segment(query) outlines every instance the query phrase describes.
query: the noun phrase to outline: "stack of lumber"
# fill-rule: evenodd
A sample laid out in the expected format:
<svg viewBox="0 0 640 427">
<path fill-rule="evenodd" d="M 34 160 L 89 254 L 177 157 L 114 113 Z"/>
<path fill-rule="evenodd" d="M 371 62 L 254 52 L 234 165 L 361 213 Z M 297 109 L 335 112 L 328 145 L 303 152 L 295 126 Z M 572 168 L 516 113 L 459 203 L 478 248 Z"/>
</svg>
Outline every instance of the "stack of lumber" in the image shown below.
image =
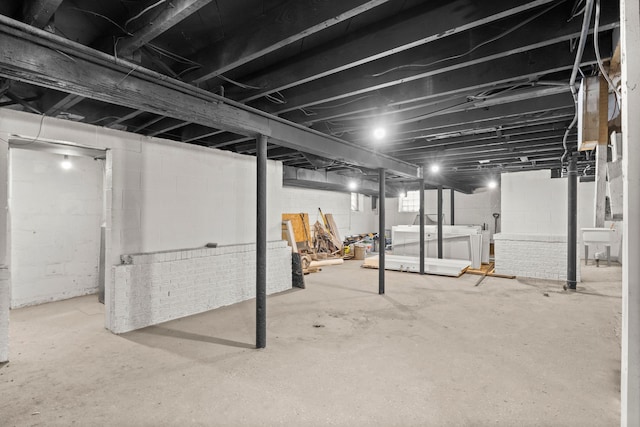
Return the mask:
<svg viewBox="0 0 640 427">
<path fill-rule="evenodd" d="M 282 240 L 287 240 L 293 252 L 300 254 L 302 269 L 304 274 L 320 271 L 322 266 L 342 263 L 343 244 L 332 214 L 324 214 L 319 208 L 319 213 L 322 221 L 318 220 L 313 227 L 313 234 L 310 225 L 308 213 L 282 214 Z"/>
</svg>

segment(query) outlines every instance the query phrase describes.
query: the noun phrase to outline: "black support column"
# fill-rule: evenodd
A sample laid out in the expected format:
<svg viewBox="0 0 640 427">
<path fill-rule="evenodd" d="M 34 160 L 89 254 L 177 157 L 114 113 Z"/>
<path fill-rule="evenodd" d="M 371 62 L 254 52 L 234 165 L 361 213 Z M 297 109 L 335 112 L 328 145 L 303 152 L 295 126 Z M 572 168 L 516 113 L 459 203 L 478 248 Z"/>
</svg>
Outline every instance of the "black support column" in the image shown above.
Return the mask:
<svg viewBox="0 0 640 427">
<path fill-rule="evenodd" d="M 577 167 L 577 157 L 573 156 L 569 158 L 568 175 L 568 210 L 567 251 L 567 281 L 566 288 L 576 290 L 576 266 L 577 224 L 577 178 L 578 174 Z"/>
<path fill-rule="evenodd" d="M 420 258 L 419 265 L 421 275 L 425 275 L 425 204 L 424 183 L 424 179 L 419 179 L 419 205 L 419 235 L 420 247 L 419 254 Z"/>
<path fill-rule="evenodd" d="M 265 348 L 266 344 L 266 282 L 267 232 L 267 188 L 266 184 L 267 178 L 267 137 L 262 135 L 256 140 L 257 150 L 257 194 L 256 235 L 256 348 Z"/>
<path fill-rule="evenodd" d="M 443 223 L 442 219 L 443 213 L 443 188 L 441 184 L 437 190 L 437 217 L 438 215 L 437 224 L 437 241 L 438 259 L 443 259 Z"/>
<path fill-rule="evenodd" d="M 455 225 L 455 191 L 453 188 L 449 191 L 451 192 L 450 197 L 450 225 Z"/>
<path fill-rule="evenodd" d="M 381 295 L 385 293 L 385 245 L 386 241 L 385 236 L 385 170 L 381 167 L 379 170 L 379 233 L 378 237 L 379 241 L 379 294 Z"/>
</svg>

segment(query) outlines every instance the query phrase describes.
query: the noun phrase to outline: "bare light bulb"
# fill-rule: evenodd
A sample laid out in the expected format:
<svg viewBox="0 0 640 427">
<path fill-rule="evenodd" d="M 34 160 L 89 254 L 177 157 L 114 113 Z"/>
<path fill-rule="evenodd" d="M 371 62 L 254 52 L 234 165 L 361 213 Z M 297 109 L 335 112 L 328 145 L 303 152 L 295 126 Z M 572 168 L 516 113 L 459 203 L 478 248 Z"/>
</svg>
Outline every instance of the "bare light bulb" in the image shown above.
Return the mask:
<svg viewBox="0 0 640 427">
<path fill-rule="evenodd" d="M 350 191 L 354 191 L 357 190 L 358 186 L 357 182 L 355 181 L 351 181 L 348 183 L 348 187 Z"/>
<path fill-rule="evenodd" d="M 430 168 L 431 173 L 438 173 L 440 170 L 440 166 L 437 164 L 432 164 Z"/>
<path fill-rule="evenodd" d="M 378 127 L 373 130 L 373 137 L 377 140 L 382 140 L 386 135 L 386 131 L 385 129 L 381 127 Z"/>
<path fill-rule="evenodd" d="M 72 167 L 72 163 L 68 156 L 66 155 L 65 155 L 63 160 L 61 163 L 61 165 L 62 169 L 67 170 L 71 169 Z"/>
<path fill-rule="evenodd" d="M 497 181 L 493 180 L 492 180 L 488 182 L 488 186 L 490 189 L 494 189 L 497 188 L 498 184 Z"/>
</svg>

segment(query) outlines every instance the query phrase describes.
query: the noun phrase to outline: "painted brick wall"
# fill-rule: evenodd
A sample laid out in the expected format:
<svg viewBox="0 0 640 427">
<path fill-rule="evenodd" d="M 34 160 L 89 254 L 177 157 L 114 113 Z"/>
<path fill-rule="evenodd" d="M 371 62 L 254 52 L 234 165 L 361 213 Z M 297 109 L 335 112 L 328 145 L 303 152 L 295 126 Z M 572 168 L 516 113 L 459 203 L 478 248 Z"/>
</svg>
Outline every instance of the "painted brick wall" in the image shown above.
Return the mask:
<svg viewBox="0 0 640 427">
<path fill-rule="evenodd" d="M 8 360 L 9 354 L 9 345 L 8 341 L 9 331 L 9 318 L 10 292 L 9 269 L 0 267 L 0 362 L 4 362 Z"/>
<path fill-rule="evenodd" d="M 125 264 L 113 267 L 113 317 L 109 323 L 113 332 L 122 333 L 247 300 L 255 297 L 255 244 L 229 246 L 124 256 Z M 267 295 L 291 289 L 291 252 L 285 241 L 268 242 L 267 283 Z"/>
<path fill-rule="evenodd" d="M 100 242 L 100 226 L 103 220 L 102 188 L 103 162 L 89 157 L 70 157 L 73 167 L 67 171 L 60 167 L 62 155 L 19 149 L 10 149 L 11 176 L 10 180 L 12 296 L 12 308 L 71 298 L 97 292 Z"/>
<path fill-rule="evenodd" d="M 495 248 L 495 269 L 496 273 L 516 276 L 563 281 L 566 281 L 567 265 L 567 245 L 566 236 L 550 235 L 498 234 L 494 238 Z M 580 281 L 580 258 L 577 257 L 577 281 Z"/>
</svg>

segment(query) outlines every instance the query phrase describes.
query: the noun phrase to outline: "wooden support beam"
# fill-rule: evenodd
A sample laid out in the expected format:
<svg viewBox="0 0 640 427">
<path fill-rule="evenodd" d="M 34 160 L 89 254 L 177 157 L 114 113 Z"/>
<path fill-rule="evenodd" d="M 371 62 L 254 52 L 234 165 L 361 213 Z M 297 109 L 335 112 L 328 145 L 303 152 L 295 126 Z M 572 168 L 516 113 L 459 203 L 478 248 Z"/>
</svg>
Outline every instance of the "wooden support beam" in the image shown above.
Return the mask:
<svg viewBox="0 0 640 427">
<path fill-rule="evenodd" d="M 82 101 L 84 97 L 72 94 L 62 94 L 57 92 L 54 94 L 50 94 L 46 99 L 45 114 L 49 116 L 55 116 L 59 113 L 63 111 L 67 110 L 71 108 Z"/>
<path fill-rule="evenodd" d="M 195 83 L 202 83 L 214 77 L 318 32 L 326 28 L 352 18 L 373 8 L 388 2 L 390 0 L 334 0 L 330 1 L 304 0 L 290 0 L 281 6 L 270 10 L 256 21 L 248 24 L 242 28 L 238 32 L 227 37 L 223 40 L 201 51 L 193 59 L 196 63 L 203 64 L 203 68 L 185 77 Z"/>
<path fill-rule="evenodd" d="M 484 26 L 448 36 L 443 38 L 336 73 L 324 77 L 311 82 L 308 75 L 325 66 L 327 55 L 323 52 L 316 55 L 324 61 L 313 62 L 313 57 L 306 56 L 298 62 L 281 66 L 244 82 L 250 86 L 270 88 L 250 92 L 237 88 L 229 88 L 225 96 L 245 102 L 254 100 L 274 91 L 287 89 L 302 82 L 306 82 L 302 90 L 309 92 L 319 89 L 323 90 L 326 101 L 333 101 L 396 85 L 475 64 L 570 40 L 579 37 L 581 30 L 581 20 L 574 20 L 567 23 L 566 16 L 556 5 L 563 3 L 556 3 L 553 10 L 548 10 L 530 23 L 503 37 L 499 38 L 508 28 L 515 28 L 522 23 L 523 16 L 519 15 L 489 27 Z M 606 31 L 618 27 L 619 13 L 616 4 L 608 4 L 604 10 L 599 31 Z M 492 43 L 482 44 L 483 41 L 495 39 Z M 476 50 L 470 44 L 478 46 Z M 366 48 L 362 46 L 359 52 Z"/>
<path fill-rule="evenodd" d="M 423 101 L 445 95 L 472 94 L 480 88 L 490 84 L 496 85 L 512 83 L 516 80 L 526 81 L 537 80 L 540 76 L 571 69 L 573 65 L 573 58 L 566 54 L 566 43 L 556 44 L 480 63 L 472 67 L 467 67 L 433 75 L 389 87 L 377 89 L 381 99 L 388 99 L 386 107 L 393 107 L 411 102 Z M 262 100 L 251 104 L 255 107 L 273 114 L 280 114 L 301 108 L 308 108 L 313 112 L 313 106 L 334 100 L 329 91 L 314 86 L 310 91 L 297 90 L 283 93 L 286 100 L 286 104 L 275 104 Z M 590 41 L 586 46 L 581 65 L 589 65 L 596 63 L 593 45 Z M 601 39 L 601 47 L 610 44 L 611 34 L 602 34 Z M 603 57 L 610 57 L 610 52 L 604 52 Z M 354 98 L 346 98 L 344 102 Z"/>
<path fill-rule="evenodd" d="M 24 8 L 23 21 L 27 24 L 42 29 L 47 25 L 54 15 L 63 0 L 24 0 Z"/>
<path fill-rule="evenodd" d="M 251 137 L 266 135 L 276 144 L 297 150 L 369 168 L 387 168 L 390 172 L 407 177 L 416 177 L 418 172 L 417 166 L 375 152 L 287 121 L 229 100 L 193 86 L 158 74 L 134 64 L 121 60 L 0 15 L 0 76 L 105 102 L 216 128 Z"/>
<path fill-rule="evenodd" d="M 157 16 L 150 14 L 140 18 L 137 22 L 137 28 L 131 37 L 121 40 L 118 44 L 118 54 L 122 56 L 129 56 L 135 51 L 200 9 L 210 3 L 213 0 L 173 0 L 167 3 L 167 7 Z"/>
</svg>

